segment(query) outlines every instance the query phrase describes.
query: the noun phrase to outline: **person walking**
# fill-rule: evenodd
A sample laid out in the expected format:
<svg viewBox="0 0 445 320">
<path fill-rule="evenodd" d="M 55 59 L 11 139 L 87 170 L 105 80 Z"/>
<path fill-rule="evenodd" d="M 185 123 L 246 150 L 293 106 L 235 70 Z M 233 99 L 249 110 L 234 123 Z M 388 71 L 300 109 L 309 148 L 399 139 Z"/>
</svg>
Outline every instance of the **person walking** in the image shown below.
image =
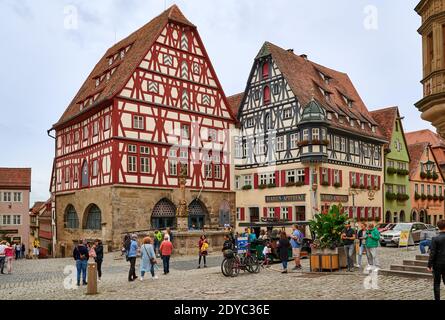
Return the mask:
<svg viewBox="0 0 445 320">
<path fill-rule="evenodd" d="M 122 252 L 121 256 L 128 253 L 130 247 L 131 241 L 131 236 L 128 234 L 126 234 L 122 242 Z M 128 262 L 128 257 L 126 257 L 127 259 Z"/>
<path fill-rule="evenodd" d="M 98 281 L 101 281 L 102 273 L 102 265 L 104 253 L 103 250 L 103 245 L 101 240 L 100 239 L 96 239 L 93 248 L 94 246 L 95 255 L 96 255 L 94 259 L 97 265 L 98 279 Z"/>
<path fill-rule="evenodd" d="M 299 230 L 297 225 L 293 225 L 292 228 L 291 240 L 290 243 L 292 247 L 292 255 L 294 259 L 295 263 L 293 270 L 298 270 L 302 269 L 301 264 L 300 256 L 301 252 L 301 247 L 303 238 L 303 234 Z"/>
<path fill-rule="evenodd" d="M 16 243 L 15 246 L 15 258 L 16 260 L 20 259 L 21 253 L 21 245 L 20 243 Z"/>
<path fill-rule="evenodd" d="M 82 283 L 83 285 L 87 285 L 86 277 L 88 258 L 89 260 L 89 254 L 88 250 L 86 246 L 86 241 L 80 239 L 78 245 L 74 248 L 73 253 L 73 257 L 76 262 L 77 274 L 77 286 L 80 286 L 81 274 L 82 276 Z"/>
<path fill-rule="evenodd" d="M 344 245 L 345 254 L 347 258 L 347 271 L 349 272 L 353 272 L 354 267 L 353 258 L 355 246 L 354 247 L 354 242 L 356 238 L 355 231 L 351 226 L 351 224 L 348 220 L 345 224 L 345 228 L 342 233 L 341 236 L 342 241 Z"/>
<path fill-rule="evenodd" d="M 199 261 L 198 270 L 201 266 L 201 259 L 203 259 L 204 264 L 204 268 L 207 268 L 206 261 L 206 257 L 208 254 L 208 248 L 209 246 L 208 241 L 205 235 L 201 235 L 198 245 L 199 249 Z"/>
<path fill-rule="evenodd" d="M 164 275 L 167 275 L 169 272 L 169 267 L 170 257 L 172 253 L 173 247 L 172 243 L 171 242 L 168 237 L 169 236 L 165 236 L 160 246 L 160 252 L 162 259 L 163 263 Z"/>
<path fill-rule="evenodd" d="M 12 268 L 14 256 L 14 247 L 12 246 L 8 243 L 6 243 L 5 253 L 5 257 L 6 261 L 7 269 L 8 274 L 11 274 L 13 268 Z"/>
<path fill-rule="evenodd" d="M 282 263 L 283 269 L 282 273 L 288 273 L 287 268 L 289 256 L 288 251 L 291 246 L 291 245 L 286 234 L 283 230 L 280 234 L 280 238 L 278 242 L 279 254 L 280 259 Z"/>
<path fill-rule="evenodd" d="M 160 254 L 160 246 L 163 239 L 163 235 L 162 234 L 159 230 L 155 230 L 154 235 L 154 249 L 157 256 L 161 255 Z"/>
<path fill-rule="evenodd" d="M 365 244 L 366 240 L 366 233 L 367 225 L 366 223 L 362 223 L 360 229 L 357 234 L 357 237 L 359 241 L 358 246 L 359 246 L 358 253 L 358 266 L 360 270 L 363 268 L 362 265 L 362 257 L 366 250 Z"/>
<path fill-rule="evenodd" d="M 445 220 L 440 220 L 437 225 L 439 229 L 439 235 L 433 238 L 432 241 L 428 263 L 428 271 L 433 272 L 434 284 L 434 297 L 436 301 L 440 301 L 440 291 L 441 279 L 445 285 Z"/>
<path fill-rule="evenodd" d="M 380 233 L 373 223 L 369 223 L 367 228 L 366 235 L 366 252 L 368 263 L 368 268 L 375 268 L 379 265 L 377 255 L 377 251 L 379 244 L 380 237 Z"/>
<path fill-rule="evenodd" d="M 137 279 L 135 266 L 138 250 L 139 249 L 137 241 L 137 236 L 138 235 L 134 234 L 131 236 L 131 240 L 127 254 L 127 258 L 130 263 L 130 268 L 128 277 L 128 281 L 131 282 Z"/>
<path fill-rule="evenodd" d="M 0 242 L 0 273 L 3 274 L 4 274 L 4 268 L 6 257 L 5 253 L 6 245 L 6 240 L 5 242 L 4 240 Z"/>
<path fill-rule="evenodd" d="M 168 228 L 170 227 L 166 228 L 166 233 L 165 231 L 164 237 L 165 239 L 165 235 L 168 235 L 169 237 L 170 242 L 174 243 L 173 242 L 173 234 L 170 228 Z"/>
<path fill-rule="evenodd" d="M 21 247 L 21 257 L 22 259 L 26 258 L 25 251 L 26 251 L 25 244 L 22 244 Z"/>
<path fill-rule="evenodd" d="M 35 260 L 33 259 L 38 259 L 39 257 L 39 249 L 37 245 L 35 245 L 33 249 L 33 254 L 32 259 Z"/>
<path fill-rule="evenodd" d="M 159 278 L 155 275 L 155 271 L 154 268 L 157 263 L 156 261 L 156 257 L 154 249 L 152 242 L 152 239 L 149 237 L 145 237 L 143 240 L 143 244 L 141 247 L 141 261 L 140 270 L 141 276 L 140 281 L 143 281 L 146 272 L 150 272 L 153 280 L 155 280 Z"/>
</svg>

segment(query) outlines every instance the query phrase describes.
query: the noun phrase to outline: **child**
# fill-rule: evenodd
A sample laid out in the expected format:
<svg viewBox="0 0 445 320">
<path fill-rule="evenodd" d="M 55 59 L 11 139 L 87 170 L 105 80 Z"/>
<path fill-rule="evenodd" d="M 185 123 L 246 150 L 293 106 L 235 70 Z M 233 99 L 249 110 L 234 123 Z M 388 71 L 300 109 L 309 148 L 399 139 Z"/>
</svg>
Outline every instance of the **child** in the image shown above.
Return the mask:
<svg viewBox="0 0 445 320">
<path fill-rule="evenodd" d="M 269 264 L 269 259 L 270 255 L 272 252 L 271 243 L 268 241 L 263 249 L 263 252 L 262 252 L 264 259 L 264 264 L 267 265 Z"/>
</svg>

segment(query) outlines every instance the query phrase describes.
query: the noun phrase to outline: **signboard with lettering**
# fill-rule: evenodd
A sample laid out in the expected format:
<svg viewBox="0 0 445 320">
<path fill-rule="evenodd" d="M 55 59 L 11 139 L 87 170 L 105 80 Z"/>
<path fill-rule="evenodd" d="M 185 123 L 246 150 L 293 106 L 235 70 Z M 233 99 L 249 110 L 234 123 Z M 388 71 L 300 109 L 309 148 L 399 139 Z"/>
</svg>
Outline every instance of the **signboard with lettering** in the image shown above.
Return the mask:
<svg viewBox="0 0 445 320">
<path fill-rule="evenodd" d="M 347 203 L 349 200 L 349 196 L 347 195 L 342 195 L 326 194 L 322 194 L 320 195 L 322 203 L 323 202 L 334 202 L 338 203 L 342 202 L 343 203 Z"/>
<path fill-rule="evenodd" d="M 243 253 L 247 253 L 248 242 L 248 238 L 246 237 L 238 237 L 237 240 L 237 252 L 241 254 Z"/>
<path fill-rule="evenodd" d="M 400 234 L 399 247 L 403 247 L 404 246 L 408 247 L 410 245 L 414 245 L 414 240 L 413 242 L 412 234 L 410 229 L 405 229 L 407 230 L 402 230 Z"/>
<path fill-rule="evenodd" d="M 281 202 L 304 202 L 306 198 L 305 195 L 306 194 L 297 194 L 295 195 L 282 195 L 270 196 L 266 196 L 265 199 L 266 203 Z"/>
</svg>

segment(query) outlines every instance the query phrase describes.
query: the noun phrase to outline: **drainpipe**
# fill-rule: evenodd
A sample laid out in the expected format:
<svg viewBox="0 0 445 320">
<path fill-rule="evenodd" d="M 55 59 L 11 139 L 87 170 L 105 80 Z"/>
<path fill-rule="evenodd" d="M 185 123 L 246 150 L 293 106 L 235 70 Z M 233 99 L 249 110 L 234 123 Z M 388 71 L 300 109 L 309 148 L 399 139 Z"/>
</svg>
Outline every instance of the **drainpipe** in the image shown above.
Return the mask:
<svg viewBox="0 0 445 320">
<path fill-rule="evenodd" d="M 52 131 L 56 131 L 53 129 L 49 129 L 48 131 L 47 129 L 47 134 L 50 138 L 54 139 L 54 156 L 55 154 L 53 169 L 55 170 L 54 173 L 54 194 L 50 189 L 51 195 L 51 197 L 54 197 L 51 202 L 54 203 L 54 209 L 52 205 L 51 212 L 52 235 L 52 254 L 53 258 L 56 258 L 56 250 L 57 234 L 56 213 L 56 203 L 57 181 L 57 169 L 55 165 L 56 164 L 57 148 L 57 143 L 56 136 L 53 136 L 49 133 Z M 52 176 L 51 174 L 51 178 L 52 180 Z"/>
</svg>

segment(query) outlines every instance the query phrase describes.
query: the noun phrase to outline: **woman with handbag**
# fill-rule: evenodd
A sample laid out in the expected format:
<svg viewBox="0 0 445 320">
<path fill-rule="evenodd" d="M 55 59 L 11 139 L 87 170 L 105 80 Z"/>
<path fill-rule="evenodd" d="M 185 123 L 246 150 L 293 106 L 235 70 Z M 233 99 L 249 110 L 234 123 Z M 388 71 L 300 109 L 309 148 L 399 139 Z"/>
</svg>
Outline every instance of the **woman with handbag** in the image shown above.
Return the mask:
<svg viewBox="0 0 445 320">
<path fill-rule="evenodd" d="M 153 240 L 149 237 L 147 237 L 143 239 L 143 244 L 140 249 L 141 253 L 141 263 L 140 268 L 141 276 L 140 280 L 142 281 L 144 280 L 144 276 L 146 272 L 150 272 L 152 276 L 153 281 L 159 278 L 155 275 L 155 265 L 157 264 L 156 257 L 153 245 Z"/>
<path fill-rule="evenodd" d="M 209 246 L 208 241 L 205 235 L 201 235 L 198 245 L 199 249 L 199 261 L 198 270 L 201 266 L 201 260 L 203 257 L 204 264 L 204 268 L 207 268 L 206 261 L 206 257 L 208 254 L 208 248 Z"/>
</svg>

